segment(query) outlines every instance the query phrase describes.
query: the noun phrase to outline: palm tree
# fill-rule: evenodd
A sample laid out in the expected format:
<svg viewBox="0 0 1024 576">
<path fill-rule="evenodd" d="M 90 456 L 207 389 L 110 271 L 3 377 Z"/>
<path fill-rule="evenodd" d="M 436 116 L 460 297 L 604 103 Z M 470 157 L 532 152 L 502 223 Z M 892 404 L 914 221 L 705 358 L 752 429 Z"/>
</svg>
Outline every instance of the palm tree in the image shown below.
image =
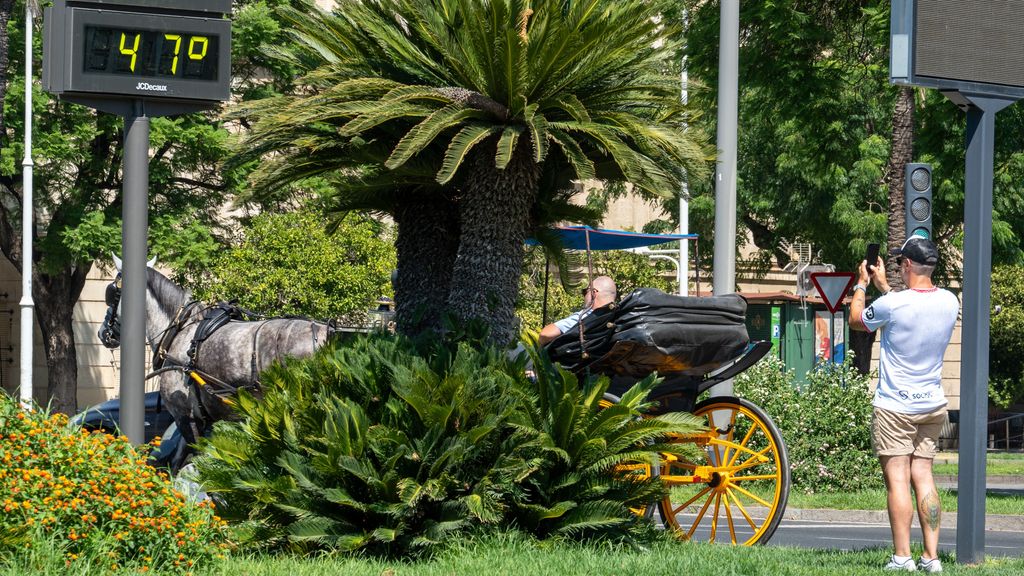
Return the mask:
<svg viewBox="0 0 1024 576">
<path fill-rule="evenodd" d="M 536 205 L 551 190 L 541 185 L 545 171 L 577 180 L 597 178 L 625 180 L 640 191 L 661 196 L 675 195 L 684 173 L 693 179 L 706 173 L 706 151 L 684 128 L 687 118 L 671 58 L 680 44 L 680 26 L 658 18 L 675 0 L 341 0 L 331 14 L 314 9 L 287 10 L 300 48 L 289 56 L 311 70 L 299 83 L 301 93 L 254 103 L 245 110 L 259 119 L 245 143 L 247 155 L 270 155 L 254 176 L 256 186 L 278 186 L 284 173 L 290 178 L 328 171 L 358 180 L 368 173 L 399 190 L 449 190 L 458 212 L 459 236 L 445 308 L 463 319 L 480 318 L 490 324 L 494 341 L 507 342 L 517 334 L 514 308 L 526 234 L 537 222 Z M 428 167 L 431 181 L 421 178 Z"/>
</svg>

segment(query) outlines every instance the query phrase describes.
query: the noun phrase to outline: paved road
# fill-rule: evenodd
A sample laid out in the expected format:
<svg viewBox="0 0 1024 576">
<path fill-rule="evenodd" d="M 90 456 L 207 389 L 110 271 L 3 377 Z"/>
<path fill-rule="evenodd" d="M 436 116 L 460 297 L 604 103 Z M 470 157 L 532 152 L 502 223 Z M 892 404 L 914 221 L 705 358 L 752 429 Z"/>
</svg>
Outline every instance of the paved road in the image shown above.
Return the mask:
<svg viewBox="0 0 1024 576">
<path fill-rule="evenodd" d="M 888 550 L 891 546 L 891 532 L 883 511 L 791 510 L 787 510 L 785 517 L 770 540 L 769 545 L 850 551 L 873 548 Z M 1002 528 L 995 530 L 985 530 L 986 555 L 994 557 L 1004 556 L 1024 557 L 1024 530 L 1019 529 L 1024 519 L 1017 517 L 992 517 L 986 526 Z M 940 550 L 953 553 L 956 549 L 955 514 L 948 514 L 943 520 L 944 525 L 940 533 Z M 710 541 L 710 520 L 699 527 L 694 537 L 696 541 Z M 738 517 L 735 522 L 739 542 L 749 538 L 752 533 Z M 728 541 L 729 535 L 724 518 L 718 528 L 718 541 Z M 679 522 L 688 527 L 695 519 L 694 514 L 678 514 Z M 912 542 L 920 542 L 920 530 L 915 522 L 912 532 Z M 758 514 L 754 514 L 755 519 L 764 518 Z"/>
<path fill-rule="evenodd" d="M 821 549 L 856 550 L 875 547 L 887 548 L 891 546 L 891 534 L 888 524 L 844 522 L 838 520 L 826 521 L 784 519 L 770 541 L 770 545 L 800 547 Z M 1024 556 L 1024 533 L 1013 531 L 1000 531 L 986 530 L 985 539 L 986 556 Z M 940 551 L 956 552 L 956 528 L 942 528 L 940 534 Z M 920 530 L 915 526 L 912 533 L 913 541 L 920 542 Z"/>
</svg>

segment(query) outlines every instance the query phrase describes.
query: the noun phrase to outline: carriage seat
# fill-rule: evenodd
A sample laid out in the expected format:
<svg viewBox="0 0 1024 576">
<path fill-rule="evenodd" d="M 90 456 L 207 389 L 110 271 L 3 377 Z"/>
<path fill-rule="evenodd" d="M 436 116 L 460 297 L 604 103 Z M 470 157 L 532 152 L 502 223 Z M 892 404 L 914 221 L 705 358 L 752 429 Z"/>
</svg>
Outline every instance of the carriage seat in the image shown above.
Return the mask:
<svg viewBox="0 0 1024 576">
<path fill-rule="evenodd" d="M 639 288 L 617 302 L 595 310 L 580 323 L 548 344 L 546 349 L 553 360 L 574 371 L 643 378 L 655 371 L 662 375 L 702 375 L 741 355 L 748 348 L 749 338 L 745 325 L 746 301 L 737 294 L 707 297 L 685 297 L 668 294 L 655 288 Z M 582 346 L 580 335 L 583 331 Z"/>
</svg>

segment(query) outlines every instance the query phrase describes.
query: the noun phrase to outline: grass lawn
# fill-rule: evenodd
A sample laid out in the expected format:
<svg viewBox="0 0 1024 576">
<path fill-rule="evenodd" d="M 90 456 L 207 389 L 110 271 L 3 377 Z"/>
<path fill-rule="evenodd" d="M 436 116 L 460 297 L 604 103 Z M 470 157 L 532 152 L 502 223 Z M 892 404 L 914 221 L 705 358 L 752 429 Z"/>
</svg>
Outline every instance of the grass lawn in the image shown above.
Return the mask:
<svg viewBox="0 0 1024 576">
<path fill-rule="evenodd" d="M 299 559 L 288 557 L 230 557 L 219 564 L 197 571 L 196 576 L 336 576 L 413 576 L 498 575 L 561 576 L 566 575 L 691 576 L 766 575 L 878 575 L 889 550 L 878 549 L 855 552 L 821 551 L 773 547 L 744 548 L 716 545 L 661 542 L 646 550 L 599 544 L 587 545 L 548 542 L 540 543 L 512 534 L 503 534 L 462 543 L 439 554 L 434 559 L 415 562 L 388 562 L 374 559 L 340 558 Z M 974 567 L 957 566 L 951 557 L 944 556 L 945 572 L 949 574 L 966 574 L 982 576 L 1024 573 L 1024 560 L 995 559 Z M 38 574 L 61 576 L 93 575 L 100 573 L 75 564 L 67 567 L 62 561 L 33 572 L 25 566 L 0 566 L 0 574 L 7 576 Z"/>
<path fill-rule="evenodd" d="M 1024 484 L 1024 454 L 1016 453 L 992 453 L 987 455 L 986 472 L 989 475 L 1012 476 L 1021 476 Z M 933 470 L 935 474 L 944 475 L 956 475 L 958 472 L 958 464 L 951 462 L 945 462 L 943 463 L 936 463 Z M 937 459 L 941 460 L 941 456 Z"/>
<path fill-rule="evenodd" d="M 829 494 L 806 494 L 790 492 L 788 507 L 802 509 L 877 510 L 886 510 L 886 494 L 883 488 L 849 493 Z M 993 514 L 1024 515 L 1024 497 L 999 494 L 989 494 L 986 498 L 986 513 Z M 957 496 L 955 491 L 939 489 L 943 512 L 955 512 L 957 508 Z"/>
</svg>

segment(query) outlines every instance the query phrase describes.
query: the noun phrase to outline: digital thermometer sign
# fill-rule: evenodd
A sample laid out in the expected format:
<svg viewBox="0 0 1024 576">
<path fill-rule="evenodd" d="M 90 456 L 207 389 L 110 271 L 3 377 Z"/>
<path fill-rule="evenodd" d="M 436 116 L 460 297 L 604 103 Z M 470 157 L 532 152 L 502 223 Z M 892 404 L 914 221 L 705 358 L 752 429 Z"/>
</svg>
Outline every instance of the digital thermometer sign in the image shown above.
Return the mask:
<svg viewBox="0 0 1024 576">
<path fill-rule="evenodd" d="M 92 99 L 105 97 L 196 102 L 218 102 L 230 98 L 230 21 L 223 17 L 230 9 L 230 1 L 84 0 L 57 0 L 47 12 L 45 22 L 44 88 L 72 100 L 77 96 Z"/>
</svg>

